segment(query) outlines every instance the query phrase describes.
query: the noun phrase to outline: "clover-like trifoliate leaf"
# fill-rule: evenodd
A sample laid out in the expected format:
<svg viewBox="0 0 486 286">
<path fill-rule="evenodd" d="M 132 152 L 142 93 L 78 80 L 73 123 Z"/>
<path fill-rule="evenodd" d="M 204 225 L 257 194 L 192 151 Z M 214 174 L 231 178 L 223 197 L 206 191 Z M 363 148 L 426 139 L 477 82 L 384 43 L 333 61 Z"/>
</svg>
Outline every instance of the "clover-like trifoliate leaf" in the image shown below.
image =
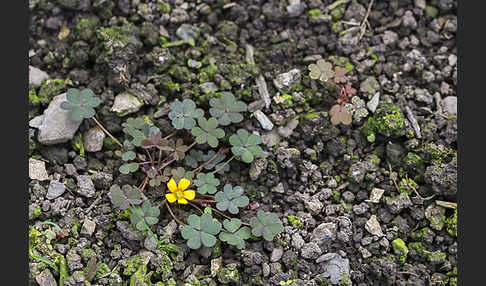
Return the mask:
<svg viewBox="0 0 486 286">
<path fill-rule="evenodd" d="M 197 119 L 204 116 L 204 112 L 202 109 L 196 108 L 196 104 L 191 99 L 185 99 L 181 102 L 177 100 L 173 102 L 170 106 L 170 111 L 168 115 L 169 119 L 171 119 L 173 127 L 177 129 L 185 129 L 189 130 L 193 128 L 196 123 L 195 118 Z"/>
<path fill-rule="evenodd" d="M 186 171 L 183 167 L 177 167 L 179 168 L 170 169 L 171 178 L 172 176 L 176 182 L 179 182 L 180 179 L 185 178 L 191 181 L 194 177 L 194 172 L 190 171 Z"/>
<path fill-rule="evenodd" d="M 147 175 L 149 178 L 149 185 L 153 187 L 155 187 L 160 186 L 162 182 L 168 182 L 171 176 L 170 172 L 172 170 L 168 168 L 164 168 L 163 174 L 160 175 L 155 169 L 156 168 L 152 168 L 147 171 Z"/>
<path fill-rule="evenodd" d="M 340 123 L 347 125 L 351 124 L 352 120 L 352 116 L 350 112 L 345 108 L 341 105 L 337 104 L 335 106 L 334 104 L 329 112 L 329 113 L 331 117 L 331 121 L 332 125 L 336 125 Z"/>
<path fill-rule="evenodd" d="M 237 101 L 234 95 L 230 92 L 226 92 L 219 93 L 219 98 L 212 98 L 209 103 L 211 107 L 209 111 L 212 116 L 217 118 L 221 126 L 226 126 L 232 123 L 237 123 L 243 121 L 243 116 L 239 113 L 247 110 L 247 105 L 241 101 Z"/>
<path fill-rule="evenodd" d="M 136 153 L 132 151 L 128 151 L 122 154 L 122 160 L 127 161 L 128 161 L 132 160 L 136 158 Z"/>
<path fill-rule="evenodd" d="M 244 189 L 240 186 L 236 186 L 233 188 L 231 184 L 225 184 L 223 191 L 216 193 L 214 198 L 217 202 L 216 206 L 220 211 L 224 211 L 228 210 L 232 214 L 236 214 L 239 212 L 239 208 L 242 208 L 248 205 L 249 201 L 248 196 L 243 195 Z"/>
<path fill-rule="evenodd" d="M 254 159 L 254 157 L 259 156 L 263 151 L 260 146 L 258 146 L 261 142 L 260 136 L 254 134 L 250 135 L 245 129 L 239 129 L 236 134 L 230 136 L 229 141 L 232 146 L 231 150 L 233 154 L 237 156 L 241 156 L 242 160 L 247 163 L 251 163 Z"/>
<path fill-rule="evenodd" d="M 351 115 L 352 113 L 353 119 L 357 122 L 359 122 L 369 114 L 365 104 L 364 100 L 363 100 L 357 96 L 353 96 L 351 100 L 351 103 L 345 104 L 344 106 Z"/>
<path fill-rule="evenodd" d="M 189 152 L 190 153 L 186 155 L 184 160 L 186 165 L 191 167 L 196 169 L 199 163 L 204 161 L 204 156 L 203 152 L 198 150 L 193 149 Z"/>
<path fill-rule="evenodd" d="M 240 227 L 242 223 L 238 218 L 232 218 L 231 221 L 226 218 L 223 222 L 223 227 L 229 232 L 220 232 L 219 236 L 220 240 L 228 243 L 228 244 L 236 246 L 239 249 L 244 249 L 245 245 L 245 240 L 251 237 L 251 229 L 245 226 L 241 228 Z"/>
<path fill-rule="evenodd" d="M 191 130 L 192 135 L 196 137 L 195 140 L 198 144 L 202 144 L 207 143 L 214 148 L 218 146 L 218 140 L 224 137 L 225 133 L 221 128 L 217 128 L 219 122 L 214 118 L 209 118 L 207 121 L 205 117 L 198 118 L 198 123 L 199 127 L 193 127 Z"/>
<path fill-rule="evenodd" d="M 224 164 L 224 159 L 225 161 L 226 155 L 224 154 L 217 154 L 215 158 L 204 167 L 205 170 L 217 169 L 221 168 L 219 167 Z M 215 151 L 211 150 L 204 156 L 203 162 L 206 162 L 210 160 L 216 153 Z M 219 174 L 225 174 L 223 173 L 229 171 L 229 165 L 225 165 L 222 169 L 217 172 Z"/>
<path fill-rule="evenodd" d="M 130 220 L 137 229 L 141 231 L 146 229 L 146 225 L 148 226 L 156 224 L 158 222 L 158 218 L 160 214 L 160 209 L 151 205 L 150 201 L 146 201 L 139 207 L 132 207 L 131 212 Z"/>
<path fill-rule="evenodd" d="M 129 135 L 133 138 L 129 142 L 135 146 L 140 147 L 142 146 L 142 141 L 149 137 L 150 133 L 157 133 L 161 131 L 155 126 L 151 126 L 147 123 L 141 118 L 129 118 L 126 122 L 122 124 L 124 133 Z"/>
<path fill-rule="evenodd" d="M 264 239 L 268 241 L 272 241 L 275 235 L 279 234 L 283 231 L 283 227 L 282 223 L 278 219 L 277 214 L 273 213 L 266 213 L 258 209 L 257 216 L 250 219 L 250 223 L 252 230 L 252 234 L 258 237 L 263 236 Z"/>
<path fill-rule="evenodd" d="M 109 196 L 113 205 L 121 210 L 128 208 L 132 204 L 137 205 L 142 202 L 142 198 L 140 190 L 139 190 L 129 185 L 125 185 L 121 188 L 117 185 L 113 185 L 110 189 Z"/>
<path fill-rule="evenodd" d="M 139 167 L 139 164 L 134 162 L 130 163 L 127 163 L 120 166 L 119 169 L 120 173 L 124 174 L 128 174 L 137 171 Z"/>
<path fill-rule="evenodd" d="M 210 173 L 207 174 L 203 173 L 199 173 L 198 172 L 197 177 L 194 181 L 194 184 L 198 187 L 197 191 L 202 194 L 206 194 L 207 193 L 212 194 L 216 193 L 217 189 L 216 188 L 220 183 L 219 179 L 215 178 L 214 174 Z"/>
<path fill-rule="evenodd" d="M 188 225 L 184 226 L 181 231 L 182 237 L 187 240 L 187 245 L 192 249 L 198 249 L 203 245 L 206 247 L 212 247 L 216 242 L 216 236 L 221 230 L 222 226 L 220 222 L 213 219 L 212 215 L 205 213 L 200 216 L 194 215 L 190 215 L 187 220 Z"/>
<path fill-rule="evenodd" d="M 156 148 L 163 151 L 169 151 L 172 149 L 168 146 L 169 142 L 169 141 L 165 139 L 162 138 L 162 134 L 158 128 L 153 126 L 150 129 L 149 136 L 146 138 L 142 139 L 140 143 L 141 147 L 145 149 Z"/>
<path fill-rule="evenodd" d="M 95 97 L 93 91 L 90 89 L 86 89 L 80 90 L 73 88 L 69 88 L 66 94 L 67 101 L 61 103 L 60 107 L 66 110 L 70 110 L 70 119 L 74 121 L 79 121 L 85 118 L 90 118 L 94 116 L 95 112 L 94 108 L 98 106 L 101 102 L 100 98 Z"/>
<path fill-rule="evenodd" d="M 332 68 L 332 64 L 322 59 L 321 59 L 316 62 L 316 64 L 311 64 L 308 66 L 309 72 L 310 70 L 309 76 L 313 79 L 318 79 L 323 82 L 325 82 L 332 77 L 334 73 Z"/>
<path fill-rule="evenodd" d="M 167 145 L 169 148 L 169 154 L 173 154 L 173 155 L 176 160 L 180 160 L 184 159 L 186 150 L 187 150 L 187 146 L 183 144 L 183 140 L 182 139 L 178 139 L 175 141 L 171 139 L 169 139 L 167 143 Z"/>
</svg>

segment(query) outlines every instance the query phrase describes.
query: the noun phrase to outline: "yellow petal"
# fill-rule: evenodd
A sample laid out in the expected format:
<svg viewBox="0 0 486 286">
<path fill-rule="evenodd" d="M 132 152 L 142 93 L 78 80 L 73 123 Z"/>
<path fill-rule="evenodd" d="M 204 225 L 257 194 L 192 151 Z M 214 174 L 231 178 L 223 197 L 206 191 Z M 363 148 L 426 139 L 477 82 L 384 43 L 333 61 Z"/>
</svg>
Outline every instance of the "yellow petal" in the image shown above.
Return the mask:
<svg viewBox="0 0 486 286">
<path fill-rule="evenodd" d="M 183 199 L 178 199 L 178 203 L 181 204 L 188 204 L 188 201 L 186 199 L 182 198 Z"/>
<path fill-rule="evenodd" d="M 190 185 L 190 181 L 187 179 L 183 178 L 179 181 L 178 185 L 178 189 L 179 191 L 183 191 Z"/>
<path fill-rule="evenodd" d="M 193 200 L 195 197 L 195 191 L 193 190 L 187 190 L 183 192 L 184 198 L 189 200 Z"/>
<path fill-rule="evenodd" d="M 175 181 L 172 177 L 169 182 L 167 184 L 168 189 L 173 193 L 177 191 L 177 186 Z"/>
<path fill-rule="evenodd" d="M 167 194 L 165 195 L 167 200 L 171 203 L 175 202 L 177 199 L 175 195 L 171 193 L 169 194 Z"/>
</svg>

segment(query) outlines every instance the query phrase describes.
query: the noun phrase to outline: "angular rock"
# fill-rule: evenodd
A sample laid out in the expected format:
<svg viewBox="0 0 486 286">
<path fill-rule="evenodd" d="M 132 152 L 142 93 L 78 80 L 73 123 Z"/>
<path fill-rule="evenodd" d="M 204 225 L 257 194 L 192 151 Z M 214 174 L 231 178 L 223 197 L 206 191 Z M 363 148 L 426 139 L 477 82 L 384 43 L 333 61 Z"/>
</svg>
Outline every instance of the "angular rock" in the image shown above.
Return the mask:
<svg viewBox="0 0 486 286">
<path fill-rule="evenodd" d="M 254 181 L 257 180 L 261 173 L 261 172 L 267 168 L 268 162 L 266 158 L 258 158 L 251 163 L 249 172 L 250 178 L 250 179 Z"/>
<path fill-rule="evenodd" d="M 77 193 L 82 196 L 89 198 L 94 197 L 96 192 L 95 187 L 89 175 L 80 175 L 76 177 L 78 185 Z"/>
<path fill-rule="evenodd" d="M 69 118 L 70 111 L 62 109 L 60 106 L 62 102 L 67 101 L 66 96 L 66 92 L 62 94 L 54 97 L 48 107 L 44 112 L 44 119 L 41 126 L 39 126 L 39 130 L 38 139 L 39 143 L 46 145 L 52 145 L 60 143 L 64 143 L 72 139 L 83 120 L 78 121 L 74 121 Z"/>
<path fill-rule="evenodd" d="M 49 78 L 49 75 L 45 72 L 35 67 L 29 65 L 29 86 L 38 87 L 40 86 L 43 80 Z"/>
<path fill-rule="evenodd" d="M 384 236 L 384 233 L 383 233 L 380 225 L 375 215 L 372 215 L 365 225 L 365 229 L 372 234 L 377 236 L 380 237 Z"/>
<path fill-rule="evenodd" d="M 367 201 L 374 203 L 379 203 L 379 202 L 381 198 L 384 193 L 384 190 L 382 189 L 377 188 L 373 188 L 370 195 L 370 199 Z"/>
<path fill-rule="evenodd" d="M 274 125 L 266 115 L 260 110 L 256 110 L 253 114 L 260 124 L 263 129 L 269 131 L 273 129 Z"/>
<path fill-rule="evenodd" d="M 273 249 L 270 257 L 270 261 L 272 262 L 276 262 L 280 260 L 283 254 L 283 248 L 281 247 L 277 247 Z"/>
<path fill-rule="evenodd" d="M 47 171 L 45 166 L 45 162 L 36 159 L 30 158 L 29 159 L 29 178 L 33 180 L 43 181 L 48 179 L 48 176 Z"/>
<path fill-rule="evenodd" d="M 434 192 L 439 195 L 456 196 L 457 192 L 457 160 L 453 160 L 447 164 L 443 164 L 439 165 L 438 164 L 434 164 L 426 168 L 424 175 L 424 179 L 426 183 L 431 185 Z"/>
<path fill-rule="evenodd" d="M 103 146 L 103 141 L 106 136 L 104 132 L 98 127 L 94 127 L 89 129 L 83 134 L 83 142 L 85 150 L 85 151 L 90 152 L 96 152 L 101 150 Z"/>
<path fill-rule="evenodd" d="M 316 262 L 321 264 L 325 272 L 321 274 L 325 278 L 329 277 L 331 283 L 335 285 L 339 283 L 342 279 L 350 276 L 350 270 L 349 259 L 345 259 L 336 253 L 329 253 L 317 258 Z"/>
<path fill-rule="evenodd" d="M 396 214 L 400 213 L 403 209 L 410 207 L 412 203 L 408 194 L 404 193 L 401 193 L 401 194 L 395 197 L 391 198 L 392 197 L 387 197 L 385 201 L 387 207 L 392 214 Z"/>
<path fill-rule="evenodd" d="M 66 188 L 66 186 L 58 181 L 52 180 L 49 185 L 48 191 L 46 197 L 47 199 L 51 200 L 56 198 L 60 196 L 65 192 Z"/>
<path fill-rule="evenodd" d="M 285 193 L 285 190 L 283 184 L 284 183 L 280 183 L 278 184 L 271 189 L 272 192 L 281 193 L 281 194 Z"/>
<path fill-rule="evenodd" d="M 145 236 L 143 232 L 136 230 L 126 221 L 117 221 L 116 224 L 117 229 L 119 230 L 124 238 L 128 240 L 134 240 L 138 241 L 142 240 Z"/>
<path fill-rule="evenodd" d="M 379 93 L 375 93 L 373 97 L 371 98 L 367 104 L 367 108 L 372 112 L 374 113 L 376 110 L 378 106 L 380 97 L 380 93 L 378 92 Z"/>
<path fill-rule="evenodd" d="M 42 286 L 57 286 L 57 283 L 49 269 L 46 269 L 36 276 L 36 280 L 39 285 Z"/>
<path fill-rule="evenodd" d="M 128 114 L 130 114 L 138 111 L 143 105 L 143 104 L 138 98 L 127 92 L 125 92 L 118 94 L 115 98 L 114 103 L 111 109 L 111 111 L 117 113 L 118 116 L 122 117 Z"/>
<path fill-rule="evenodd" d="M 442 109 L 445 115 L 448 116 L 455 114 L 457 114 L 457 97 L 455 96 L 446 96 L 441 102 Z"/>
<path fill-rule="evenodd" d="M 291 242 L 292 246 L 296 249 L 301 249 L 305 244 L 305 242 L 301 235 L 297 232 L 293 234 L 291 238 L 292 238 Z"/>
<path fill-rule="evenodd" d="M 44 121 L 44 115 L 40 115 L 35 117 L 29 121 L 29 127 L 36 128 L 37 128 L 41 127 Z"/>
<path fill-rule="evenodd" d="M 93 221 L 87 218 L 84 221 L 82 228 L 80 232 L 81 234 L 85 234 L 91 236 L 94 232 L 96 227 L 96 223 Z"/>
<path fill-rule="evenodd" d="M 322 253 L 322 251 L 316 242 L 310 242 L 308 243 L 302 247 L 301 251 L 301 255 L 303 258 L 310 259 L 315 259 L 319 257 Z"/>
<path fill-rule="evenodd" d="M 288 72 L 277 75 L 273 80 L 274 86 L 282 92 L 287 92 L 291 90 L 300 81 L 301 75 L 301 71 L 298 69 L 293 69 Z"/>
<path fill-rule="evenodd" d="M 315 228 L 312 233 L 311 237 L 311 241 L 323 242 L 329 240 L 334 240 L 336 237 L 337 226 L 336 223 L 332 222 L 328 222 L 326 223 L 322 223 Z"/>
</svg>

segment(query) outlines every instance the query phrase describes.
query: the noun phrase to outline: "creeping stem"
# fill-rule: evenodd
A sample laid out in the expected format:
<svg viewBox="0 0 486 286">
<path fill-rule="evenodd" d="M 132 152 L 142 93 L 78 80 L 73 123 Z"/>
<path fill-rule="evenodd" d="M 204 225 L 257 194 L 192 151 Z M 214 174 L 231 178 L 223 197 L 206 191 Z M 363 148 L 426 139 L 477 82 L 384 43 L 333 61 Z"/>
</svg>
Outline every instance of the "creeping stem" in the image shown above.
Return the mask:
<svg viewBox="0 0 486 286">
<path fill-rule="evenodd" d="M 92 118 L 94 121 L 102 130 L 103 131 L 112 139 L 123 149 L 124 148 L 123 144 L 120 143 L 110 132 L 106 130 L 98 120 L 93 116 Z"/>
</svg>

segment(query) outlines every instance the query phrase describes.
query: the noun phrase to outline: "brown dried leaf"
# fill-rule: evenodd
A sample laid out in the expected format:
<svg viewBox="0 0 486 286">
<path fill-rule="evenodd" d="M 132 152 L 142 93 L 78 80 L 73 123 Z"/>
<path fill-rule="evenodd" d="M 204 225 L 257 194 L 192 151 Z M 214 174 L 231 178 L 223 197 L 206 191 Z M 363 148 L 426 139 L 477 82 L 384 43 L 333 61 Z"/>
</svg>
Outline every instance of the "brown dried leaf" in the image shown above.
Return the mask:
<svg viewBox="0 0 486 286">
<path fill-rule="evenodd" d="M 335 67 L 334 75 L 334 79 L 335 83 L 344 83 L 348 80 L 346 76 L 347 71 L 345 68 L 337 67 L 339 66 Z"/>
<path fill-rule="evenodd" d="M 335 125 L 342 123 L 342 124 L 347 125 L 351 124 L 352 120 L 352 117 L 350 113 L 342 106 L 337 104 L 337 105 L 332 106 L 332 107 L 329 113 L 331 117 L 331 120 L 330 118 L 332 124 Z"/>
</svg>

